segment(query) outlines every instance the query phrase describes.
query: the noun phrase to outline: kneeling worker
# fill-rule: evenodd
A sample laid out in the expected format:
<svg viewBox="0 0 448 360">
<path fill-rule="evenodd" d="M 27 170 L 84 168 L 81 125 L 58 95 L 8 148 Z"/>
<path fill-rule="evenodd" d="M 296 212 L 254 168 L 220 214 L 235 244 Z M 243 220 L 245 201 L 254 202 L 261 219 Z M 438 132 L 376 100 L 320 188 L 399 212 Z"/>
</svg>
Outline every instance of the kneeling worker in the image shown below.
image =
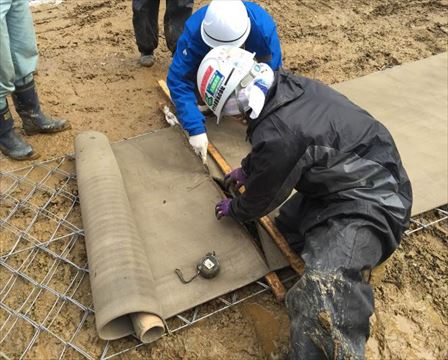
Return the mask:
<svg viewBox="0 0 448 360">
<path fill-rule="evenodd" d="M 252 147 L 251 153 L 242 161 L 241 167 L 226 175 L 226 180 L 245 187 L 245 192 L 236 198 L 223 200 L 216 205 L 215 212 L 218 219 L 229 216 L 241 222 L 255 220 L 268 214 L 282 204 L 276 223 L 292 247 L 300 254 L 306 265 L 304 275 L 288 292 L 286 303 L 291 322 L 291 359 L 364 359 L 366 341 L 369 335 L 369 319 L 374 309 L 373 291 L 363 275 L 389 257 L 399 245 L 401 235 L 409 223 L 412 199 L 411 185 L 394 142 L 388 130 L 368 113 L 334 90 L 320 82 L 279 70 L 274 73 L 267 65 L 255 63 L 253 55 L 244 50 L 224 46 L 212 49 L 201 63 L 197 76 L 197 85 L 203 98 L 217 117 L 242 114 L 248 121 L 247 135 Z M 287 200 L 294 189 L 298 191 Z"/>
<path fill-rule="evenodd" d="M 32 19 L 28 0 L 5 0 L 0 7 L 0 151 L 5 155 L 16 160 L 25 160 L 34 159 L 38 157 L 29 144 L 24 141 L 13 129 L 13 119 L 8 106 L 6 95 L 11 93 L 16 110 L 22 120 L 24 132 L 28 135 L 39 133 L 52 133 L 61 131 L 71 128 L 69 122 L 62 120 L 53 120 L 44 115 L 41 110 L 33 78 L 33 74 L 36 69 L 38 54 Z"/>
</svg>

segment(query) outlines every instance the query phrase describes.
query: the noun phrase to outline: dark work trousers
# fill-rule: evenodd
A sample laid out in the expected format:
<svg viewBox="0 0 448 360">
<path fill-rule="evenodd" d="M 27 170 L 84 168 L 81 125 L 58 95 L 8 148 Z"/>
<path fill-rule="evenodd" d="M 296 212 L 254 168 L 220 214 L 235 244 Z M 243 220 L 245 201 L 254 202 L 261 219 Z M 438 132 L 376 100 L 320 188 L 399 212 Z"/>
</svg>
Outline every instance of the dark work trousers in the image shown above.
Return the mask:
<svg viewBox="0 0 448 360">
<path fill-rule="evenodd" d="M 138 48 L 141 54 L 146 55 L 152 54 L 158 45 L 158 17 L 160 0 L 132 0 L 133 18 L 133 25 Z M 176 47 L 177 40 L 182 32 L 186 20 L 192 13 L 194 0 L 166 0 L 166 9 L 164 17 L 164 27 L 166 42 L 168 49 L 174 54 Z"/>
<path fill-rule="evenodd" d="M 304 274 L 288 292 L 286 301 L 291 327 L 291 359 L 297 360 L 346 359 L 364 359 L 365 345 L 369 335 L 369 319 L 374 309 L 373 292 L 364 275 L 390 255 L 383 250 L 389 248 L 388 242 L 396 245 L 397 241 L 389 226 L 390 220 L 376 216 L 369 219 L 369 211 L 363 213 L 362 208 L 369 207 L 361 201 L 344 208 L 344 203 L 340 206 L 320 200 L 306 198 L 297 192 L 282 207 L 276 221 L 279 228 L 295 250 L 299 251 L 306 265 Z M 356 214 L 357 207 L 362 210 Z"/>
</svg>

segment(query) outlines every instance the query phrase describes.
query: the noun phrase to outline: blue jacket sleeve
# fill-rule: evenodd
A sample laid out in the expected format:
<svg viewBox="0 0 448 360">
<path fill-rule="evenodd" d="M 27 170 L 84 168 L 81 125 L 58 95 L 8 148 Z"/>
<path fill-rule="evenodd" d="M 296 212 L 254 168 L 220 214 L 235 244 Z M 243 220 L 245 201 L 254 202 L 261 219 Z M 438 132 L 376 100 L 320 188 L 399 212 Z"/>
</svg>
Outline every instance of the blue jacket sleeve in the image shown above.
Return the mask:
<svg viewBox="0 0 448 360">
<path fill-rule="evenodd" d="M 179 39 L 174 57 L 169 69 L 167 79 L 167 84 L 169 88 L 172 99 L 175 105 L 178 118 L 184 129 L 188 132 L 190 136 L 201 134 L 207 132 L 204 123 L 205 119 L 203 115 L 197 108 L 197 101 L 195 92 L 196 82 L 196 72 L 201 61 L 208 49 L 198 44 L 194 45 L 194 41 L 185 30 Z"/>
<path fill-rule="evenodd" d="M 268 40 L 270 50 L 272 55 L 272 59 L 268 64 L 274 71 L 278 70 L 282 65 L 282 54 L 281 49 L 280 42 L 277 31 L 275 26 L 274 24 L 274 29 L 271 34 Z"/>
<path fill-rule="evenodd" d="M 262 7 L 254 3 L 249 2 L 245 2 L 249 17 L 251 20 L 251 31 L 245 45 L 246 50 L 256 53 L 256 57 L 257 61 L 266 63 L 275 71 L 279 69 L 282 65 L 282 55 L 280 42 L 274 20 L 269 13 L 265 11 Z"/>
</svg>

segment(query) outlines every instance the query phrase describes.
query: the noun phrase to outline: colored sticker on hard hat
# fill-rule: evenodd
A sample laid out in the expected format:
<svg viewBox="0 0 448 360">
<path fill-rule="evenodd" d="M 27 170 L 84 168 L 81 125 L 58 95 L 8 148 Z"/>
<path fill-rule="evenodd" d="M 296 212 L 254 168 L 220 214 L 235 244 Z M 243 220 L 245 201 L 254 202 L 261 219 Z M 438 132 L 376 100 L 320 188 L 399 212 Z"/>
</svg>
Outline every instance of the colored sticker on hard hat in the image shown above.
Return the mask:
<svg viewBox="0 0 448 360">
<path fill-rule="evenodd" d="M 208 95 L 209 94 L 205 94 L 204 100 L 209 107 L 211 108 L 213 104 L 213 97 Z"/>
<path fill-rule="evenodd" d="M 206 86 L 211 75 L 213 71 L 213 68 L 210 66 L 209 65 L 205 72 L 201 82 L 200 89 L 200 93 L 202 98 L 204 98 L 205 90 Z"/>
<path fill-rule="evenodd" d="M 203 89 L 204 83 L 204 79 L 201 83 L 201 91 L 204 91 L 203 98 L 206 103 L 211 109 L 213 111 L 215 111 L 226 87 L 223 83 L 225 79 L 224 75 L 217 70 L 214 71 L 213 75 L 210 75 L 207 73 L 210 68 L 209 66 L 206 71 L 204 78 L 209 78 L 208 83 L 206 80 L 206 89 Z"/>
<path fill-rule="evenodd" d="M 207 94 L 208 92 L 211 96 L 215 96 L 215 94 L 217 90 L 221 84 L 224 78 L 224 77 L 217 69 L 208 83 L 207 90 Z"/>
</svg>

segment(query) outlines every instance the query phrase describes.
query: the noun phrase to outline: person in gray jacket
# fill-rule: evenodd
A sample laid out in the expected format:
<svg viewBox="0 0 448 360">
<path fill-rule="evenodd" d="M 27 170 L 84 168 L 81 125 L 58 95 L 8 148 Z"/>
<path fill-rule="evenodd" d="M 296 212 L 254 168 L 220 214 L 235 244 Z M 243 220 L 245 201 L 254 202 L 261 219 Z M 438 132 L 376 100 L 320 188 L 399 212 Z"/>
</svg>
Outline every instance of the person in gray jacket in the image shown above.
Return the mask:
<svg viewBox="0 0 448 360">
<path fill-rule="evenodd" d="M 5 155 L 16 160 L 36 159 L 38 155 L 24 139 L 16 133 L 13 128 L 14 121 L 10 112 L 6 96 L 11 93 L 16 110 L 22 121 L 24 131 L 26 135 L 32 135 L 38 133 L 52 133 L 61 131 L 71 128 L 69 122 L 62 120 L 54 120 L 47 117 L 41 109 L 33 77 L 37 65 L 38 57 L 35 34 L 28 0 L 0 0 L 0 151 Z"/>
<path fill-rule="evenodd" d="M 214 48 L 202 61 L 197 81 L 201 94 L 218 119 L 223 115 L 243 115 L 248 121 L 247 136 L 253 150 L 242 160 L 241 167 L 226 175 L 225 182 L 245 187 L 245 193 L 232 199 L 224 199 L 215 206 L 217 219 L 228 216 L 240 222 L 249 222 L 268 214 L 280 206 L 280 215 L 275 219 L 279 229 L 305 262 L 305 273 L 288 292 L 286 302 L 291 322 L 291 358 L 296 359 L 363 359 L 369 332 L 369 320 L 374 308 L 373 292 L 365 276 L 373 268 L 388 258 L 398 246 L 402 234 L 409 224 L 412 201 L 411 185 L 392 137 L 388 130 L 367 112 L 336 91 L 318 81 L 289 73 L 281 69 L 275 73 L 263 64 L 257 64 L 248 53 L 241 49 Z"/>
</svg>

